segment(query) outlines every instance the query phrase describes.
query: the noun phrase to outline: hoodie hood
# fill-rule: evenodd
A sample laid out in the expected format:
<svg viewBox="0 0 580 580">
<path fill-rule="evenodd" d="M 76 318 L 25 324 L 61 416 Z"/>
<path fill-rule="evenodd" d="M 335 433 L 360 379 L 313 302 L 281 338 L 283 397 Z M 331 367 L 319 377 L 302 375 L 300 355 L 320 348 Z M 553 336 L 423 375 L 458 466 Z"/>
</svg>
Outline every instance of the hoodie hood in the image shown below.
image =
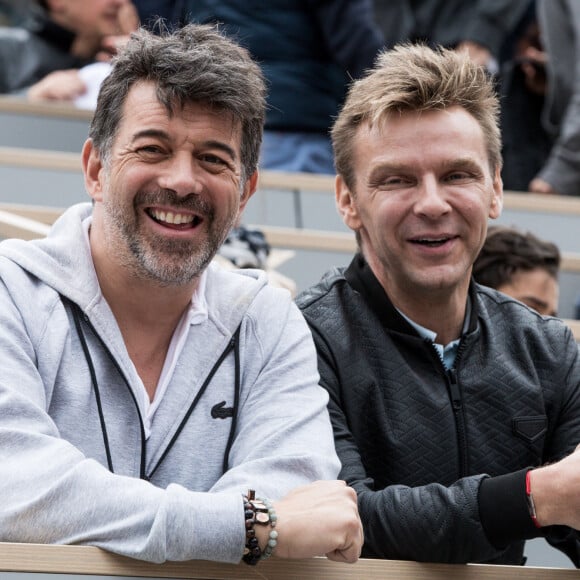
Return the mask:
<svg viewBox="0 0 580 580">
<path fill-rule="evenodd" d="M 9 259 L 53 289 L 71 300 L 86 310 L 91 302 L 99 293 L 99 286 L 90 251 L 87 245 L 83 243 L 84 235 L 82 221 L 92 214 L 92 203 L 81 203 L 73 206 L 64 212 L 56 221 L 45 238 L 28 241 L 13 239 L 9 239 L 0 243 L 0 256 Z"/>
<path fill-rule="evenodd" d="M 90 250 L 84 239 L 83 221 L 92 214 L 92 203 L 80 203 L 70 207 L 57 219 L 45 238 L 28 241 L 16 239 L 9 239 L 0 243 L 0 259 L 4 258 L 8 259 L 58 293 L 76 304 L 88 315 L 104 301 L 100 289 Z M 206 293 L 210 317 L 226 326 L 229 332 L 233 332 L 240 322 L 243 315 L 260 290 L 267 284 L 266 272 L 250 269 L 227 271 L 213 263 L 209 265 Z"/>
</svg>

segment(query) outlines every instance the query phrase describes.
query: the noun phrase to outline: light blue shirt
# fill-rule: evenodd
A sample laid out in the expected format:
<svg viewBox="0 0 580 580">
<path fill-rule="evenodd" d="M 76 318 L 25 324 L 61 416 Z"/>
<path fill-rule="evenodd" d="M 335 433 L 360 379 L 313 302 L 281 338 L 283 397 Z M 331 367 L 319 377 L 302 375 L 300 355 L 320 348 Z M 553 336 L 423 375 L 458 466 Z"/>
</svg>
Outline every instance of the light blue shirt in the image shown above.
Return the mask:
<svg viewBox="0 0 580 580">
<path fill-rule="evenodd" d="M 451 342 L 446 345 L 442 345 L 435 342 L 437 335 L 435 332 L 416 323 L 399 310 L 397 309 L 402 316 L 413 326 L 422 337 L 430 341 L 438 352 L 444 365 L 447 370 L 452 369 L 457 355 L 458 347 L 460 342 L 459 338 Z"/>
</svg>

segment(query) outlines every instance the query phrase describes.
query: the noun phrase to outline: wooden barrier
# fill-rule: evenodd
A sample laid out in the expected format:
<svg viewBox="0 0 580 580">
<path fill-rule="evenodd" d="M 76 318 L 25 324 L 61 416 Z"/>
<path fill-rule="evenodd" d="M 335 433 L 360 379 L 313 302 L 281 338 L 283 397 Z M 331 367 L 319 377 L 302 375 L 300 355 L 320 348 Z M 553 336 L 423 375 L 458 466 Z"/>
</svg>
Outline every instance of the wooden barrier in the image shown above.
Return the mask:
<svg viewBox="0 0 580 580">
<path fill-rule="evenodd" d="M 356 250 L 356 243 L 353 234 L 337 232 L 329 232 L 259 225 L 252 225 L 248 227 L 258 229 L 263 232 L 268 242 L 274 248 L 287 249 L 318 250 L 340 252 L 351 254 Z M 31 206 L 23 204 L 8 204 L 0 203 L 0 238 L 14 237 L 28 240 L 42 237 L 48 233 L 49 226 L 62 213 L 63 209 L 40 206 Z M 563 257 L 562 269 L 571 272 L 580 273 L 580 255 L 567 253 Z M 580 321 L 565 319 L 566 324 L 570 325 L 576 340 L 580 342 Z M 288 259 L 287 254 L 283 259 Z"/>
<path fill-rule="evenodd" d="M 46 168 L 77 172 L 81 172 L 80 154 L 73 153 L 20 148 L 0 147 L 0 164 L 5 165 L 34 168 Z M 504 208 L 513 209 L 545 214 L 556 214 L 580 216 L 580 197 L 535 194 L 529 193 L 506 191 L 504 195 Z M 292 173 L 263 170 L 260 174 L 259 186 L 260 190 L 274 190 L 327 193 L 334 196 L 334 177 L 302 173 Z"/>
<path fill-rule="evenodd" d="M 22 98 L 7 96 L 0 96 L 0 125 L 2 129 L 0 133 L 0 145 L 6 147 L 37 148 L 78 153 L 87 136 L 92 112 L 75 108 L 68 104 L 51 102 L 41 103 L 31 103 Z"/>
<path fill-rule="evenodd" d="M 83 109 L 77 108 L 66 102 L 52 102 L 48 101 L 42 102 L 31 102 L 22 97 L 6 95 L 0 95 L 0 113 L 38 117 L 62 119 L 77 119 L 89 122 L 93 116 L 93 112 Z"/>
<path fill-rule="evenodd" d="M 75 172 L 76 173 L 82 171 L 80 152 L 78 154 L 65 152 L 5 147 L 0 147 L 0 164 L 14 167 L 34 169 L 47 169 L 59 171 Z"/>
<path fill-rule="evenodd" d="M 247 227 L 261 230 L 265 235 L 269 244 L 273 247 L 291 249 L 318 250 L 337 252 L 352 254 L 356 251 L 356 243 L 354 234 L 350 233 L 260 225 L 251 224 Z M 36 237 L 34 227 L 28 232 L 26 222 L 18 222 L 14 217 L 19 217 L 50 224 L 62 213 L 63 209 L 44 206 L 31 206 L 24 204 L 16 204 L 0 203 L 0 236 L 7 237 L 23 237 L 30 240 L 30 235 Z M 562 256 L 561 271 L 580 273 L 580 253 L 564 252 Z M 21 235 L 8 233 L 7 227 L 14 227 L 16 232 L 20 231 Z M 22 223 L 22 228 L 18 229 L 17 223 Z"/>
<path fill-rule="evenodd" d="M 499 579 L 544 580 L 548 577 L 552 580 L 578 579 L 578 571 L 571 569 L 510 566 L 433 564 L 390 560 L 362 560 L 352 565 L 333 562 L 322 557 L 305 560 L 282 560 L 274 558 L 253 568 L 244 564 L 234 565 L 214 563 L 202 561 L 172 562 L 161 564 L 152 564 L 115 555 L 93 547 L 0 543 L 0 572 L 105 576 L 172 578 L 203 580 L 376 580 L 484 580 Z"/>
</svg>

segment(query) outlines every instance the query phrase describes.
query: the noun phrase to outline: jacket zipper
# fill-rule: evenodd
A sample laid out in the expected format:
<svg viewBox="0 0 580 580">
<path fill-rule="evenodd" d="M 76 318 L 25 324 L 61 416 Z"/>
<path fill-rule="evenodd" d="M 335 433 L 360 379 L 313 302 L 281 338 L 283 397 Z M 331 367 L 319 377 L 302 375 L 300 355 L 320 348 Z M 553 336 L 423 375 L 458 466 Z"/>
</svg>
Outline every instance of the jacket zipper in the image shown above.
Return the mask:
<svg viewBox="0 0 580 580">
<path fill-rule="evenodd" d="M 454 366 L 450 369 L 446 368 L 442 357 L 432 343 L 430 343 L 437 356 L 445 375 L 454 415 L 456 431 L 459 460 L 458 471 L 459 479 L 468 475 L 468 455 L 466 429 L 461 390 L 457 380 L 457 374 L 456 369 L 462 352 L 464 343 L 462 339 L 456 355 Z"/>
<path fill-rule="evenodd" d="M 456 430 L 459 453 L 459 478 L 464 477 L 468 475 L 468 457 L 465 419 L 463 411 L 463 404 L 461 391 L 458 383 L 455 366 L 446 372 L 452 401 L 452 406 L 455 418 Z"/>
</svg>

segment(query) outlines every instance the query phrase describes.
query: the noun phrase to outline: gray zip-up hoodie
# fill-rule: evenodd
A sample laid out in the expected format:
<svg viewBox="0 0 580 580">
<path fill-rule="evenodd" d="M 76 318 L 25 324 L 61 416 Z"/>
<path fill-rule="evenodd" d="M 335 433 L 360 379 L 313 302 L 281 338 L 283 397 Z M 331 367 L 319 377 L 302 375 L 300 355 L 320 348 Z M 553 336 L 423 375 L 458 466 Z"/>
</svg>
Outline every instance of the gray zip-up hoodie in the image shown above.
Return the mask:
<svg viewBox="0 0 580 580">
<path fill-rule="evenodd" d="M 94 545 L 127 556 L 152 561 L 199 559 L 239 562 L 245 540 L 242 495 L 250 486 L 265 497 L 279 498 L 293 488 L 316 479 L 335 479 L 339 469 L 326 407 L 327 393 L 319 387 L 315 352 L 310 332 L 287 292 L 269 286 L 263 273 L 255 271 L 225 271 L 213 265 L 209 268 L 206 289 L 208 321 L 191 326 L 167 391 L 152 420 L 150 438 L 144 440 L 141 403 L 135 387 L 138 379 L 113 314 L 100 293 L 89 250 L 83 238 L 82 220 L 91 214 L 91 204 L 79 204 L 66 211 L 45 239 L 32 241 L 8 240 L 0 243 L 0 517 L 0 541 Z"/>
</svg>

